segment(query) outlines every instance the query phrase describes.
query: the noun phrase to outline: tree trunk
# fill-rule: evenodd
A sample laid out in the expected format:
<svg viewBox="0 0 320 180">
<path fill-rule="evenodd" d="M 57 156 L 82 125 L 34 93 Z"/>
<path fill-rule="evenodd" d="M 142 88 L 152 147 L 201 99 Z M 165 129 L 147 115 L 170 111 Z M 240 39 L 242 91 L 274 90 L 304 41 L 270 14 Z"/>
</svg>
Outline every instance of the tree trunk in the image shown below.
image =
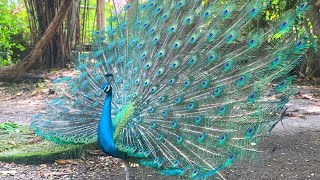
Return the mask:
<svg viewBox="0 0 320 180">
<path fill-rule="evenodd" d="M 47 45 L 51 41 L 61 24 L 62 24 L 65 17 L 73 1 L 69 0 L 65 0 L 63 5 L 60 8 L 60 9 L 47 29 L 28 56 L 28 57 L 27 61 L 23 61 L 13 66 L 9 67 L 5 67 L 0 69 L 0 81 L 10 82 L 19 80 L 23 74 L 39 63 L 39 59 L 43 54 Z"/>
<path fill-rule="evenodd" d="M 97 26 L 96 24 L 97 30 L 101 30 L 105 29 L 106 25 L 106 18 L 105 11 L 106 1 L 104 0 L 97 0 L 97 8 L 96 12 L 97 16 Z"/>
<path fill-rule="evenodd" d="M 307 13 L 307 17 L 310 18 L 310 22 L 312 23 L 313 27 L 313 33 L 319 37 L 320 39 L 320 0 L 312 0 L 311 3 L 312 7 Z"/>
<path fill-rule="evenodd" d="M 319 85 L 320 83 L 320 60 L 319 62 L 320 54 L 320 44 L 319 40 L 318 40 L 312 37 L 315 35 L 319 38 L 320 36 L 320 0 L 313 0 L 309 3 L 311 6 L 310 10 L 307 11 L 307 17 L 311 23 L 312 25 L 312 30 L 310 27 L 307 20 L 304 21 L 304 26 L 306 29 L 309 35 L 309 39 L 311 40 L 312 47 L 308 50 L 300 68 L 300 73 L 302 78 L 306 79 L 309 82 L 314 85 Z"/>
</svg>

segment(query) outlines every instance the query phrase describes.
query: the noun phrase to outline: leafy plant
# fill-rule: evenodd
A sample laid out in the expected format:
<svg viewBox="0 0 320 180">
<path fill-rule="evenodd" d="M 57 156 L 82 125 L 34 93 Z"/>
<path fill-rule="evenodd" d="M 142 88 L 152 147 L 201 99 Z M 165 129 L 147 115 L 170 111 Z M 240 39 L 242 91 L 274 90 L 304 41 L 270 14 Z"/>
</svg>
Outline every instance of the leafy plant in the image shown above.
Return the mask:
<svg viewBox="0 0 320 180">
<path fill-rule="evenodd" d="M 80 13 L 80 21 L 82 28 L 81 30 L 83 34 L 83 44 L 88 44 L 92 42 L 92 32 L 96 30 L 96 7 L 97 5 L 95 0 L 91 0 L 87 1 L 81 1 L 81 6 Z M 114 5 L 113 7 L 112 3 L 106 3 L 105 9 L 105 13 L 107 22 L 107 26 L 109 25 L 108 22 L 109 20 L 110 22 L 111 15 L 112 13 L 110 12 L 114 11 Z"/>
<path fill-rule="evenodd" d="M 34 92 L 34 93 L 39 94 L 43 93 L 46 88 L 47 90 L 48 86 L 48 82 L 50 81 L 46 80 L 42 80 L 44 81 L 40 81 L 34 85 L 34 89 L 35 87 Z"/>
<path fill-rule="evenodd" d="M 15 52 L 23 52 L 25 49 L 25 47 L 28 43 L 28 36 L 29 32 L 27 18 L 27 14 L 21 5 L 10 5 L 5 1 L 0 2 L 0 66 L 10 65 L 16 62 L 19 57 Z"/>
<path fill-rule="evenodd" d="M 0 123 L 0 131 L 1 129 L 9 132 L 14 132 L 16 129 L 17 131 L 20 126 L 14 123 L 8 122 L 4 122 L 6 123 Z"/>
</svg>

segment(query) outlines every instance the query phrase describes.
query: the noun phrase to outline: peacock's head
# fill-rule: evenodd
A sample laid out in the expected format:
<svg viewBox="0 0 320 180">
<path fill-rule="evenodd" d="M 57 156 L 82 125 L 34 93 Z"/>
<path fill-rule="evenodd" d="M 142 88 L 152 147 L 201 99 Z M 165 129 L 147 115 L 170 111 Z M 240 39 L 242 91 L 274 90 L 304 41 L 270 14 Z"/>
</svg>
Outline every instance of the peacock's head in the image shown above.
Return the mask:
<svg viewBox="0 0 320 180">
<path fill-rule="evenodd" d="M 107 95 L 111 95 L 112 93 L 112 87 L 109 82 L 105 82 L 101 87 L 101 88 L 105 94 L 106 93 Z M 111 77 L 113 77 L 113 75 L 111 74 L 106 74 L 105 76 L 107 79 Z"/>
</svg>

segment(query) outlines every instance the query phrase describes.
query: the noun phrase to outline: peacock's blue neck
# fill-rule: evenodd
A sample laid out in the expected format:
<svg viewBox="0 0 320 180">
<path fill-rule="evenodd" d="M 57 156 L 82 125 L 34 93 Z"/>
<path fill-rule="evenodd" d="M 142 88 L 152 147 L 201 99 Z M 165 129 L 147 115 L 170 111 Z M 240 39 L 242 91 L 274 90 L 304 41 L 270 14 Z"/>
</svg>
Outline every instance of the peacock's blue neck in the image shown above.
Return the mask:
<svg viewBox="0 0 320 180">
<path fill-rule="evenodd" d="M 111 112 L 111 108 L 112 94 L 110 93 L 111 94 L 107 94 L 105 100 L 103 108 L 101 117 L 98 128 L 98 141 L 99 145 L 102 150 L 102 151 L 115 157 L 119 157 L 119 152 L 116 147 L 113 138 L 114 128 L 112 124 Z"/>
</svg>

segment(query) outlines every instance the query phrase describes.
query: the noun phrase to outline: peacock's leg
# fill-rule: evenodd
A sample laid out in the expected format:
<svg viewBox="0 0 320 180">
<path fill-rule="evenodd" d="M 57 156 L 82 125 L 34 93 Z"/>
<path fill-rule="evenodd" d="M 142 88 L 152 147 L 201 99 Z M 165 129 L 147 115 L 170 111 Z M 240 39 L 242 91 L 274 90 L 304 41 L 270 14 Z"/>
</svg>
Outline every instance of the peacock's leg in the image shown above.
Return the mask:
<svg viewBox="0 0 320 180">
<path fill-rule="evenodd" d="M 129 180 L 129 173 L 130 165 L 128 161 L 124 160 L 125 172 L 126 176 L 126 180 Z"/>
<path fill-rule="evenodd" d="M 220 177 L 224 180 L 226 180 L 224 176 L 219 172 L 217 172 Z"/>
</svg>

